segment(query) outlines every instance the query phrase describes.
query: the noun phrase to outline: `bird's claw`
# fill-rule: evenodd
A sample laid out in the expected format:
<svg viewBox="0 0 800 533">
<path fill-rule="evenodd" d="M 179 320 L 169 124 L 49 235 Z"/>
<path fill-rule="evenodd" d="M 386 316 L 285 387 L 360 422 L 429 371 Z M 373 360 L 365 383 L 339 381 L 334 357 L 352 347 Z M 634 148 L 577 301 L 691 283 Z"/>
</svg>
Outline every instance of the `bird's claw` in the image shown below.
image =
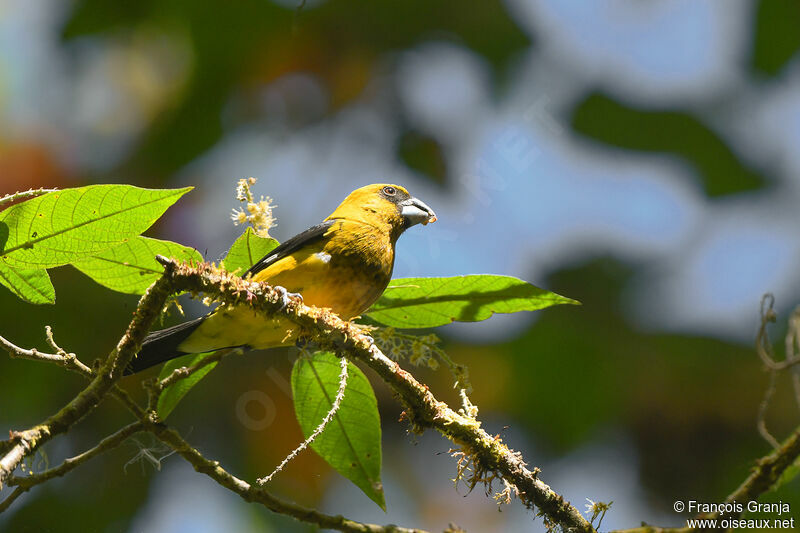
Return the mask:
<svg viewBox="0 0 800 533">
<path fill-rule="evenodd" d="M 275 286 L 274 288 L 281 296 L 281 300 L 282 304 L 279 310 L 283 310 L 287 307 L 291 300 L 291 298 L 298 298 L 300 301 L 300 303 L 303 303 L 303 296 L 299 293 L 292 293 L 287 291 L 287 289 L 281 286 Z"/>
</svg>

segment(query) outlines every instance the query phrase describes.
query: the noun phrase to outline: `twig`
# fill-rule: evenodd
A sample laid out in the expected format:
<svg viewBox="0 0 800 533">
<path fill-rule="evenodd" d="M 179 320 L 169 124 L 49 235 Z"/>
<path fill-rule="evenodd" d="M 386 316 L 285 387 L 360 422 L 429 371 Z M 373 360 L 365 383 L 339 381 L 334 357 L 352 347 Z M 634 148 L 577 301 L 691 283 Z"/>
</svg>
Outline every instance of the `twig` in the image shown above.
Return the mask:
<svg viewBox="0 0 800 533">
<path fill-rule="evenodd" d="M 68 353 L 55 344 L 50 326 L 46 326 L 46 336 L 48 343 L 57 350 L 56 354 L 41 352 L 35 349 L 25 349 L 18 346 L 1 336 L 0 337 L 0 346 L 8 352 L 11 358 L 17 358 L 54 363 L 89 379 L 95 378 L 95 374 L 93 370 L 79 360 L 74 353 Z M 110 394 L 123 404 L 137 419 L 142 417 L 144 413 L 142 409 L 125 390 L 114 384 Z M 8 451 L 0 445 L 0 454 Z"/>
<path fill-rule="evenodd" d="M 797 307 L 790 316 L 788 324 L 789 325 L 785 340 L 786 352 L 786 360 L 800 360 L 800 307 Z M 794 365 L 791 370 L 792 374 L 792 383 L 795 395 L 795 400 L 796 404 L 800 409 L 800 365 Z"/>
<path fill-rule="evenodd" d="M 170 279 L 172 291 L 188 291 L 194 294 L 202 292 L 225 304 L 247 306 L 269 317 L 279 314 L 298 324 L 320 347 L 345 352 L 349 358 L 361 360 L 375 371 L 392 389 L 406 408 L 406 413 L 415 430 L 421 432 L 426 428 L 433 428 L 460 446 L 486 471 L 495 472 L 518 488 L 520 500 L 528 507 L 536 506 L 550 520 L 572 530 L 589 532 L 595 530 L 578 510 L 567 502 L 527 468 L 519 453 L 511 450 L 496 438 L 480 428 L 480 423 L 459 414 L 435 398 L 429 389 L 383 354 L 356 325 L 344 321 L 329 311 L 303 305 L 298 299 L 290 298 L 288 303 L 283 302 L 283 294 L 270 286 L 247 281 L 205 264 L 194 267 L 179 265 L 169 259 L 161 257 L 159 261 L 167 267 L 168 273 L 161 279 Z"/>
<path fill-rule="evenodd" d="M 762 361 L 768 369 L 776 371 L 781 371 L 793 366 L 800 365 L 800 354 L 798 354 L 792 349 L 793 341 L 798 334 L 796 329 L 800 328 L 800 317 L 797 316 L 799 311 L 795 310 L 789 321 L 789 327 L 785 341 L 787 347 L 785 359 L 781 361 L 776 360 L 767 330 L 769 323 L 773 323 L 777 320 L 777 315 L 773 308 L 774 304 L 774 297 L 771 293 L 767 293 L 762 297 L 761 308 L 761 322 L 756 338 L 756 351 Z"/>
<path fill-rule="evenodd" d="M 32 487 L 55 477 L 59 477 L 64 475 L 83 463 L 104 452 L 112 449 L 120 445 L 127 439 L 133 435 L 144 430 L 144 424 L 141 422 L 136 422 L 124 427 L 113 434 L 105 438 L 92 448 L 76 456 L 67 459 L 60 465 L 37 474 L 33 474 L 26 476 L 12 476 L 8 481 L 8 485 L 12 486 L 16 486 L 24 490 L 28 490 Z"/>
<path fill-rule="evenodd" d="M 726 503 L 752 501 L 757 500 L 759 496 L 770 489 L 778 480 L 782 474 L 800 455 L 800 427 L 795 432 L 770 454 L 756 461 L 748 478 L 732 493 L 725 499 Z M 739 513 L 726 514 L 723 517 L 738 517 Z M 721 518 L 720 512 L 709 516 L 709 518 Z"/>
<path fill-rule="evenodd" d="M 112 389 L 133 357 L 139 350 L 145 334 L 160 312 L 169 295 L 186 291 L 193 294 L 204 293 L 225 304 L 246 306 L 269 317 L 280 315 L 297 324 L 303 333 L 313 338 L 320 346 L 362 361 L 369 366 L 389 385 L 406 408 L 406 415 L 415 431 L 420 432 L 432 427 L 460 446 L 483 472 L 492 472 L 514 486 L 522 502 L 529 507 L 536 506 L 548 521 L 557 523 L 570 530 L 584 532 L 596 531 L 578 510 L 538 479 L 537 472 L 527 469 L 522 457 L 480 427 L 480 422 L 457 413 L 435 398 L 426 387 L 384 355 L 356 325 L 344 321 L 329 311 L 303 305 L 299 299 L 291 298 L 285 303 L 285 293 L 267 285 L 247 281 L 204 263 L 197 266 L 178 265 L 175 261 L 159 256 L 158 260 L 165 268 L 164 275 L 152 285 L 141 299 L 127 330 L 87 387 L 57 413 L 33 428 L 13 435 L 14 444 L 0 460 L 0 487 L 24 458 L 56 435 L 65 431 L 96 407 Z M 197 468 L 249 501 L 259 501 L 271 509 L 320 526 L 350 532 L 414 531 L 391 526 L 378 526 L 357 523 L 341 517 L 332 517 L 283 502 L 231 475 L 190 447 L 175 432 L 144 418 L 148 428 Z"/>
<path fill-rule="evenodd" d="M 322 421 L 307 439 L 303 442 L 295 449 L 267 476 L 257 479 L 257 484 L 262 486 L 270 482 L 275 475 L 283 470 L 287 464 L 310 445 L 327 426 L 333 418 L 338 410 L 344 397 L 346 387 L 348 378 L 348 360 L 344 357 L 340 357 L 340 363 L 341 367 L 339 379 L 339 388 L 330 409 Z"/>
<path fill-rule="evenodd" d="M 794 463 L 800 454 L 800 427 L 796 429 L 792 435 L 781 444 L 771 434 L 767 429 L 765 421 L 766 411 L 775 389 L 775 382 L 778 372 L 795 364 L 800 358 L 794 349 L 798 339 L 798 328 L 800 328 L 800 314 L 796 309 L 789 319 L 789 327 L 785 340 L 786 353 L 784 361 L 776 362 L 766 327 L 771 322 L 775 322 L 777 317 L 773 309 L 774 297 L 768 293 L 761 300 L 761 322 L 756 340 L 756 351 L 770 372 L 769 384 L 759 408 L 758 427 L 759 433 L 775 448 L 772 453 L 756 461 L 751 473 L 745 481 L 726 499 L 726 503 L 749 501 L 755 500 L 774 485 L 788 466 Z M 733 518 L 738 517 L 740 513 L 713 513 L 706 518 Z"/>
<path fill-rule="evenodd" d="M 462 388 L 463 389 L 459 389 L 459 393 L 462 402 L 462 406 L 459 413 L 470 419 L 475 419 L 478 415 L 478 407 L 471 402 L 467 394 L 467 390 Z"/>
<path fill-rule="evenodd" d="M 757 428 L 761 436 L 774 448 L 781 446 L 778 441 L 769 431 L 766 424 L 766 416 L 769 405 L 776 388 L 776 381 L 778 373 L 787 369 L 791 370 L 796 403 L 800 407 L 800 354 L 796 348 L 800 342 L 800 308 L 796 309 L 790 316 L 788 323 L 788 328 L 785 340 L 785 355 L 782 361 L 777 362 L 767 328 L 769 324 L 776 321 L 777 315 L 773 308 L 775 300 L 771 293 L 767 293 L 762 297 L 760 309 L 760 324 L 756 339 L 756 352 L 766 367 L 769 373 L 769 381 L 759 408 L 757 418 Z"/>
<path fill-rule="evenodd" d="M 114 350 L 107 356 L 99 370 L 88 385 L 59 411 L 40 424 L 13 435 L 14 445 L 0 459 L 0 489 L 21 461 L 55 436 L 66 431 L 95 408 L 112 389 L 118 380 L 122 377 L 124 369 L 141 347 L 142 340 L 163 307 L 168 295 L 175 291 L 169 278 L 172 267 L 168 266 L 165 270 L 165 274 L 152 285 L 141 298 L 130 324 Z"/>
<path fill-rule="evenodd" d="M 766 425 L 766 416 L 769 405 L 776 388 L 776 379 L 778 372 L 774 370 L 769 370 L 769 381 L 761 402 L 760 401 L 757 417 L 757 428 L 761 436 L 774 448 L 777 448 L 781 445 L 769 431 Z"/>
<path fill-rule="evenodd" d="M 274 512 L 290 516 L 300 521 L 317 525 L 322 528 L 332 529 L 349 533 L 426 533 L 423 529 L 410 529 L 392 525 L 385 526 L 355 522 L 340 516 L 331 516 L 287 502 L 273 496 L 262 488 L 256 487 L 233 475 L 220 466 L 219 462 L 207 459 L 198 451 L 190 445 L 175 431 L 161 424 L 153 424 L 148 429 L 158 438 L 173 449 L 193 466 L 196 471 L 207 475 L 219 484 L 237 494 L 246 501 L 260 503 Z"/>
<path fill-rule="evenodd" d="M 6 350 L 12 358 L 21 358 L 30 360 L 50 362 L 57 364 L 67 369 L 78 373 L 90 378 L 94 376 L 93 371 L 87 366 L 76 358 L 75 354 L 59 353 L 54 354 L 41 352 L 36 349 L 22 349 L 0 335 L 0 346 Z M 48 325 L 46 329 L 49 336 L 48 340 L 52 339 L 52 333 Z"/>
<path fill-rule="evenodd" d="M 12 491 L 10 495 L 3 500 L 0 504 L 0 513 L 4 512 L 14 501 L 26 491 L 22 487 L 18 487 Z"/>
<path fill-rule="evenodd" d="M 179 381 L 187 378 L 198 371 L 213 363 L 218 362 L 227 355 L 239 349 L 240 348 L 227 348 L 215 351 L 208 354 L 197 362 L 190 365 L 176 368 L 167 376 L 159 381 L 145 382 L 145 387 L 148 391 L 148 410 L 152 412 L 156 412 L 160 396 L 170 386 Z"/>
<path fill-rule="evenodd" d="M 236 350 L 236 348 L 223 349 L 213 352 L 199 361 L 187 367 L 181 367 L 177 368 L 171 373 L 160 381 L 156 381 L 155 388 L 156 392 L 160 394 L 166 388 L 178 381 L 186 378 L 208 365 L 220 361 L 223 357 Z"/>
</svg>

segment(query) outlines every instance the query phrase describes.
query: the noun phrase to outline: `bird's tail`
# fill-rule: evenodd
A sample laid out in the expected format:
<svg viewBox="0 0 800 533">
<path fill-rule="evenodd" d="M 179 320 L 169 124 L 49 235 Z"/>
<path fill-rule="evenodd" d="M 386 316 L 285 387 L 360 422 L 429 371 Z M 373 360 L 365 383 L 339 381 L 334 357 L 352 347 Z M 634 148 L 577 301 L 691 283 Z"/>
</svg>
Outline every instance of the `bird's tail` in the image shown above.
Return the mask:
<svg viewBox="0 0 800 533">
<path fill-rule="evenodd" d="M 187 353 L 177 348 L 207 318 L 202 317 L 168 328 L 152 332 L 145 338 L 141 349 L 127 367 L 125 373 L 127 375 L 136 373 L 158 364 L 178 357 Z"/>
</svg>

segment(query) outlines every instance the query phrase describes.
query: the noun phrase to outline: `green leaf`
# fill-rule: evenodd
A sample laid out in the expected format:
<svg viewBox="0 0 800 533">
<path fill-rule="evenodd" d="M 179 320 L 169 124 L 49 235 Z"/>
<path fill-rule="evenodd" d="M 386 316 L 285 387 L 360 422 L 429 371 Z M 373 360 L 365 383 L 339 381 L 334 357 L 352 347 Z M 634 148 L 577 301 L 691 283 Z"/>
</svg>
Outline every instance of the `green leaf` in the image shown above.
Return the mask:
<svg viewBox="0 0 800 533">
<path fill-rule="evenodd" d="M 72 263 L 74 267 L 107 288 L 127 294 L 143 294 L 148 287 L 163 274 L 163 267 L 154 259 L 157 254 L 183 261 L 201 262 L 203 258 L 195 249 L 172 242 L 137 236 L 121 244 L 92 256 Z"/>
<path fill-rule="evenodd" d="M 216 361 L 207 365 L 185 378 L 174 383 L 165 389 L 159 398 L 157 406 L 157 413 L 162 420 L 166 419 L 184 396 L 217 365 Z M 213 352 L 208 353 L 190 354 L 168 361 L 163 367 L 159 375 L 159 381 L 170 375 L 176 369 L 182 367 L 188 367 L 194 365 Z"/>
<path fill-rule="evenodd" d="M 16 269 L 8 266 L 0 261 L 0 283 L 8 288 L 16 295 L 20 298 L 29 303 L 38 304 L 51 304 L 55 303 L 55 292 L 47 271 L 43 269 Z"/>
<path fill-rule="evenodd" d="M 244 233 L 234 242 L 222 263 L 223 268 L 231 272 L 238 270 L 240 275 L 247 271 L 254 264 L 279 245 L 278 241 L 272 238 L 259 236 L 253 231 L 251 227 L 247 227 Z"/>
<path fill-rule="evenodd" d="M 439 326 L 455 321 L 470 322 L 485 320 L 495 313 L 510 313 L 536 310 L 559 304 L 579 304 L 579 302 L 539 288 L 515 277 L 492 275 L 470 275 L 445 278 L 408 278 L 392 280 L 383 296 L 366 312 L 367 316 L 385 325 L 401 328 L 427 328 Z"/>
<path fill-rule="evenodd" d="M 334 418 L 320 435 L 312 442 L 311 447 L 337 471 L 352 482 L 385 511 L 384 493 L 380 477 L 381 465 L 381 430 L 377 402 L 366 376 L 353 364 L 348 363 L 348 380 L 343 400 Z M 291 381 L 296 415 L 305 436 L 312 434 L 329 411 L 339 387 L 340 360 L 330 352 L 317 352 L 309 358 L 299 358 L 293 367 Z"/>
<path fill-rule="evenodd" d="M 95 185 L 51 192 L 12 206 L 0 213 L 0 259 L 9 266 L 26 269 L 46 268 L 64 265 L 84 256 L 96 254 L 138 235 L 149 227 L 162 215 L 164 211 L 191 188 L 156 190 L 144 189 L 128 185 Z"/>
</svg>

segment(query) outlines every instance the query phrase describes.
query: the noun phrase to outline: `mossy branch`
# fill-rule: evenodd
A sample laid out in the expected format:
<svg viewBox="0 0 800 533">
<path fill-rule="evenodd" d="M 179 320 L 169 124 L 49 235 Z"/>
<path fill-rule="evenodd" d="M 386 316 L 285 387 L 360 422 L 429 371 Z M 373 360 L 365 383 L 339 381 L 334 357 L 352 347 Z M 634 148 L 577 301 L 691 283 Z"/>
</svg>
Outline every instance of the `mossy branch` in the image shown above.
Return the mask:
<svg viewBox="0 0 800 533">
<path fill-rule="evenodd" d="M 329 311 L 304 305 L 299 298 L 286 298 L 286 293 L 278 288 L 248 281 L 207 264 L 188 266 L 159 256 L 165 272 L 143 295 L 127 329 L 116 346 L 93 370 L 57 345 L 48 328 L 47 341 L 56 353 L 47 353 L 21 348 L 0 336 L 0 346 L 15 357 L 56 363 L 89 379 L 88 385 L 60 410 L 39 424 L 22 431 L 11 431 L 9 440 L 0 442 L 0 489 L 6 484 L 16 487 L 0 504 L 0 512 L 4 511 L 21 495 L 34 486 L 69 472 L 96 456 L 119 445 L 134 434 L 145 431 L 153 434 L 201 472 L 248 501 L 259 503 L 276 512 L 326 528 L 358 533 L 425 533 L 421 530 L 361 523 L 338 516 L 330 516 L 278 499 L 264 489 L 236 477 L 195 449 L 176 432 L 162 423 L 153 409 L 153 401 L 166 387 L 222 357 L 221 352 L 190 367 L 176 370 L 169 377 L 152 385 L 150 408 L 142 408 L 117 384 L 127 366 L 141 347 L 141 342 L 170 296 L 184 292 L 204 294 L 225 305 L 247 306 L 268 318 L 280 315 L 297 324 L 300 336 L 313 340 L 320 348 L 331 350 L 369 366 L 392 390 L 405 409 L 404 415 L 416 433 L 435 429 L 458 446 L 459 468 L 468 463 L 475 471 L 467 482 L 472 486 L 499 478 L 507 489 L 502 494 L 516 494 L 528 508 L 536 508 L 549 525 L 556 524 L 569 531 L 594 532 L 592 524 L 573 506 L 538 478 L 538 469 L 529 469 L 520 454 L 508 448 L 499 437 L 485 432 L 472 409 L 465 408 L 458 412 L 436 398 L 427 387 L 385 355 L 364 332 L 364 327 L 344 321 Z M 85 452 L 41 473 L 18 477 L 13 474 L 22 461 L 55 436 L 65 432 L 92 411 L 108 396 L 116 397 L 135 415 L 137 421 L 119 430 Z M 786 468 L 800 456 L 800 428 L 770 454 L 757 461 L 749 477 L 729 496 L 727 501 L 755 500 L 775 483 Z M 794 352 L 784 361 L 776 362 L 765 342 L 766 323 L 775 319 L 768 313 L 763 313 L 758 345 L 759 353 L 770 371 L 784 370 L 800 362 L 800 355 Z M 631 531 L 679 531 L 686 530 L 644 526 Z"/>
<path fill-rule="evenodd" d="M 374 370 L 390 387 L 406 409 L 405 414 L 416 432 L 429 428 L 435 429 L 461 447 L 472 459 L 480 471 L 493 473 L 515 486 L 520 499 L 528 508 L 536 507 L 550 521 L 574 531 L 595 531 L 578 510 L 538 478 L 538 471 L 528 469 L 520 454 L 509 449 L 499 437 L 493 436 L 482 429 L 479 421 L 460 414 L 435 398 L 428 388 L 384 354 L 357 325 L 343 320 L 327 310 L 306 306 L 297 298 L 290 298 L 287 305 L 283 300 L 284 293 L 268 285 L 250 282 L 206 264 L 195 266 L 181 265 L 162 257 L 161 262 L 167 267 L 165 275 L 175 290 L 207 295 L 222 304 L 246 306 L 269 317 L 282 314 L 302 328 L 302 335 L 312 339 L 322 348 L 342 353 L 354 360 L 359 360 Z"/>
<path fill-rule="evenodd" d="M 268 492 L 233 475 L 220 466 L 219 462 L 208 459 L 184 440 L 178 433 L 162 424 L 153 424 L 148 428 L 156 437 L 175 451 L 194 467 L 196 471 L 205 474 L 224 487 L 239 495 L 246 501 L 260 503 L 272 511 L 289 516 L 301 521 L 314 524 L 320 527 L 351 533 L 427 533 L 422 529 L 410 529 L 392 525 L 384 526 L 357 522 L 340 516 L 331 516 L 279 499 Z"/>
<path fill-rule="evenodd" d="M 152 285 L 141 299 L 127 330 L 113 351 L 105 357 L 97 371 L 90 374 L 61 350 L 52 357 L 42 357 L 9 349 L 14 355 L 53 361 L 92 378 L 90 383 L 63 408 L 43 422 L 27 430 L 13 433 L 0 463 L 0 483 L 6 482 L 21 461 L 55 436 L 64 432 L 92 411 L 106 396 L 114 394 L 124 369 L 140 349 L 142 340 L 170 295 L 188 291 L 196 295 L 202 293 L 223 304 L 248 306 L 267 317 L 282 315 L 297 324 L 303 336 L 311 339 L 323 349 L 330 349 L 369 366 L 388 384 L 405 408 L 405 415 L 417 433 L 432 427 L 458 445 L 475 467 L 475 483 L 501 477 L 529 508 L 536 507 L 549 523 L 560 524 L 565 530 L 593 532 L 593 528 L 580 512 L 538 478 L 538 470 L 528 469 L 520 454 L 509 449 L 500 438 L 485 432 L 477 419 L 459 413 L 435 398 L 428 388 L 383 354 L 359 326 L 343 320 L 328 311 L 303 305 L 297 297 L 285 302 L 285 292 L 267 285 L 250 282 L 207 264 L 195 266 L 180 265 L 169 259 L 158 257 L 165 268 L 163 276 Z M 174 431 L 161 423 L 152 410 L 138 412 L 140 420 L 108 438 L 95 448 L 35 478 L 11 478 L 17 489 L 8 497 L 12 501 L 33 484 L 66 473 L 85 461 L 112 447 L 137 431 L 145 430 L 154 434 L 199 470 L 247 500 L 258 502 L 277 512 L 323 527 L 352 532 L 410 532 L 418 530 L 358 523 L 339 516 L 329 516 L 279 500 L 261 488 L 255 487 L 225 471 L 218 463 L 205 458 Z M 191 372 L 176 372 L 165 380 L 169 383 L 182 379 Z M 166 383 L 158 383 L 157 387 L 162 390 Z M 8 499 L 0 506 L 8 507 Z"/>
<path fill-rule="evenodd" d="M 169 272 L 174 267 L 166 266 L 164 275 L 151 286 L 141 298 L 127 329 L 115 348 L 107 355 L 87 386 L 60 410 L 38 425 L 20 432 L 11 432 L 10 439 L 11 444 L 0 460 L 0 489 L 22 460 L 57 435 L 65 432 L 99 405 L 112 390 L 123 374 L 123 370 L 141 347 L 142 340 L 161 311 L 167 297 L 175 291 L 171 286 Z"/>
<path fill-rule="evenodd" d="M 0 512 L 4 511 L 23 494 L 35 486 L 70 472 L 87 461 L 117 446 L 135 434 L 142 432 L 152 433 L 199 470 L 248 501 L 259 503 L 276 512 L 322 527 L 353 533 L 428 533 L 422 530 L 389 525 L 364 524 L 339 516 L 332 516 L 280 500 L 261 488 L 253 487 L 224 470 L 217 462 L 206 459 L 177 433 L 160 422 L 154 410 L 141 408 L 117 384 L 125 368 L 140 348 L 145 334 L 165 304 L 169 295 L 183 291 L 171 274 L 176 265 L 166 260 L 165 275 L 151 286 L 141 299 L 130 324 L 114 350 L 105 357 L 96 372 L 82 363 L 72 354 L 68 354 L 54 343 L 51 331 L 47 331 L 48 342 L 58 353 L 52 354 L 21 348 L 0 337 L 0 344 L 11 356 L 54 363 L 91 379 L 90 383 L 63 408 L 42 423 L 24 431 L 12 432 L 9 440 L 0 442 L 0 480 L 15 488 L 0 504 Z M 24 459 L 54 437 L 70 428 L 93 410 L 108 395 L 118 397 L 137 416 L 138 421 L 122 428 L 85 452 L 66 460 L 60 465 L 40 473 L 14 477 L 14 472 Z M 188 368 L 176 370 L 172 375 L 150 386 L 155 398 L 170 384 L 187 377 L 207 364 L 222 357 L 225 352 L 219 352 Z"/>
</svg>

